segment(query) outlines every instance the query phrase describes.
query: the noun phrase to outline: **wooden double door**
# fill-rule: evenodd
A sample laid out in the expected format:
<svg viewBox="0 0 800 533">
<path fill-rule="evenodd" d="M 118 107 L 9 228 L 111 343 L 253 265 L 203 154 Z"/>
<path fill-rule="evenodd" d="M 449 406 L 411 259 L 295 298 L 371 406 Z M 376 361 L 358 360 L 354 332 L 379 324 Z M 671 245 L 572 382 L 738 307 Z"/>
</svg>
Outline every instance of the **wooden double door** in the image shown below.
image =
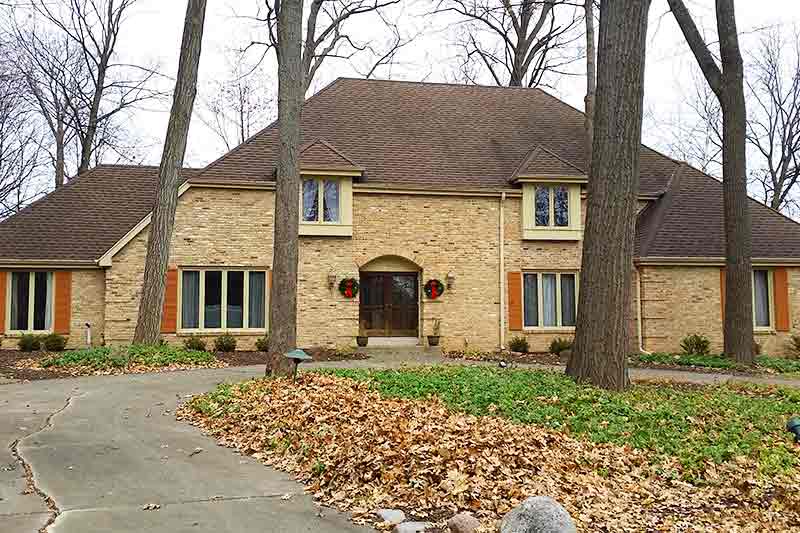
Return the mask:
<svg viewBox="0 0 800 533">
<path fill-rule="evenodd" d="M 419 321 L 419 282 L 417 273 L 363 272 L 360 275 L 360 297 L 359 320 L 361 334 L 374 337 L 417 337 Z"/>
</svg>

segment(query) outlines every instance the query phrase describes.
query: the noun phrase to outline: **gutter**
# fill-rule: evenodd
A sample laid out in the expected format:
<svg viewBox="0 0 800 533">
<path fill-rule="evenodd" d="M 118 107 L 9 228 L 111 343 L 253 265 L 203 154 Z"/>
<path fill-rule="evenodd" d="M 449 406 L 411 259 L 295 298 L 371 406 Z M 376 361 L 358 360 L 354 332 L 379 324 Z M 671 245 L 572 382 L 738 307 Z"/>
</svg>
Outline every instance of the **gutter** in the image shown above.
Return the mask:
<svg viewBox="0 0 800 533">
<path fill-rule="evenodd" d="M 24 260 L 0 259 L 0 268 L 22 269 L 25 268 L 39 268 L 46 267 L 56 269 L 67 269 L 79 267 L 85 269 L 96 269 L 100 268 L 96 260 L 46 260 L 32 259 Z"/>
<path fill-rule="evenodd" d="M 499 203 L 499 275 L 500 303 L 499 307 L 500 311 L 500 328 L 499 337 L 501 350 L 505 349 L 505 330 L 506 326 L 505 321 L 506 314 L 505 307 L 505 297 L 506 293 L 505 286 L 505 272 L 504 249 L 504 206 L 506 197 L 506 193 L 502 191 Z"/>
</svg>

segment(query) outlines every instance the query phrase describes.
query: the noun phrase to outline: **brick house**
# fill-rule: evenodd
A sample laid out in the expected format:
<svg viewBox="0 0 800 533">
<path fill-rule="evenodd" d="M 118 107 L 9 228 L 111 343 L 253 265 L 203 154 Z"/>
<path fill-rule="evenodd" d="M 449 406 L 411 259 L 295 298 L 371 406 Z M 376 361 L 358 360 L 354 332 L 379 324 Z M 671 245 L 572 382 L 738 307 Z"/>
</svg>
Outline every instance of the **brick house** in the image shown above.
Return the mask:
<svg viewBox="0 0 800 533">
<path fill-rule="evenodd" d="M 437 319 L 446 349 L 496 349 L 518 334 L 526 336 L 535 350 L 545 350 L 554 337 L 569 337 L 574 330 L 580 280 L 582 233 L 588 176 L 583 164 L 583 114 L 541 90 L 339 79 L 308 100 L 303 115 L 300 272 L 298 333 L 300 345 L 352 345 L 357 334 L 368 335 L 375 344 L 390 336 L 421 344 Z M 89 171 L 0 224 L 0 330 L 4 347 L 13 347 L 22 331 L 53 331 L 67 335 L 71 346 L 86 345 L 89 323 L 92 343 L 130 343 L 135 325 L 157 168 L 101 165 Z M 277 130 L 274 124 L 205 168 L 183 171 L 173 239 L 162 330 L 167 341 L 178 342 L 188 335 L 216 336 L 225 331 L 238 336 L 240 348 L 249 347 L 267 330 Z M 641 350 L 674 351 L 687 333 L 708 335 L 717 350 L 721 349 L 724 250 L 721 183 L 688 166 L 642 146 L 636 257 L 632 270 L 635 293 L 631 326 Z M 784 354 L 790 333 L 800 327 L 800 225 L 753 200 L 754 303 L 757 339 L 767 353 Z M 340 292 L 339 283 L 350 278 L 360 280 L 360 294 L 350 299 Z M 436 298 L 426 295 L 425 286 L 438 288 Z"/>
</svg>

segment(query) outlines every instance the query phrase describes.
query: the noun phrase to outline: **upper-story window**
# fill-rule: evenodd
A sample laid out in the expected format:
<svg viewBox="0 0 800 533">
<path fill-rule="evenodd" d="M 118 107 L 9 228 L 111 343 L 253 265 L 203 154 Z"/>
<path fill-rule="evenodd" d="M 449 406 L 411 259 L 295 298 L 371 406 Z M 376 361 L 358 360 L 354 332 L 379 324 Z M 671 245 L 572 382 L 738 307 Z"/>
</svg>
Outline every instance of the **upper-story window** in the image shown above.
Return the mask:
<svg viewBox="0 0 800 533">
<path fill-rule="evenodd" d="M 299 234 L 315 236 L 352 236 L 352 178 L 335 176 L 303 176 L 300 198 L 300 223 Z"/>
<path fill-rule="evenodd" d="M 10 273 L 10 287 L 8 303 L 9 317 L 9 331 L 48 331 L 52 330 L 53 314 L 53 273 L 40 271 L 16 271 Z"/>
<path fill-rule="evenodd" d="M 548 183 L 528 182 L 523 184 L 523 211 L 522 215 L 523 231 L 523 239 L 536 240 L 580 240 L 582 235 L 581 212 L 580 183 Z"/>
</svg>

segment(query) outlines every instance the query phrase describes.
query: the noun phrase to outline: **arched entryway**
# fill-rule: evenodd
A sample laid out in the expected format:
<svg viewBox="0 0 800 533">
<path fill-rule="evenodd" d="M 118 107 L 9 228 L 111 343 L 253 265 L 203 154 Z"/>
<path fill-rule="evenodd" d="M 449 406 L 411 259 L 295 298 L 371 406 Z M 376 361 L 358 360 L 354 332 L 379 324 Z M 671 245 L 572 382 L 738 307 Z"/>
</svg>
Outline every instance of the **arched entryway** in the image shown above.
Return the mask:
<svg viewBox="0 0 800 533">
<path fill-rule="evenodd" d="M 360 334 L 370 337 L 419 337 L 419 301 L 420 267 L 410 260 L 397 256 L 381 256 L 363 265 L 360 270 L 360 279 L 359 326 Z"/>
</svg>

